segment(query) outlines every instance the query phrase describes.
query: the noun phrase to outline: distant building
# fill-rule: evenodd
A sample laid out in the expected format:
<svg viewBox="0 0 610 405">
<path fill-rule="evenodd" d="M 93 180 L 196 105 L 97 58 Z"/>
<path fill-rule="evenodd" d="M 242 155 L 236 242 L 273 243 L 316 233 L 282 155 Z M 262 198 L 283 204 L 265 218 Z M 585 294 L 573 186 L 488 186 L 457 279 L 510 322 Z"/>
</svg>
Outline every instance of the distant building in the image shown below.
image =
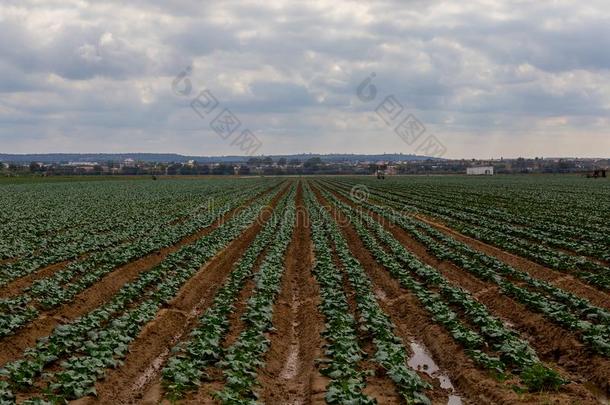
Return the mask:
<svg viewBox="0 0 610 405">
<path fill-rule="evenodd" d="M 478 167 L 468 167 L 467 170 L 467 175 L 493 175 L 494 173 L 494 167 L 492 166 L 482 166 Z"/>
<path fill-rule="evenodd" d="M 92 166 L 90 167 L 98 165 L 98 162 L 87 162 L 85 161 L 81 162 L 75 161 L 77 162 L 70 162 L 66 165 L 71 166 L 81 166 L 83 167 Z M 41 165 L 43 164 L 41 163 L 40 163 Z"/>
<path fill-rule="evenodd" d="M 123 166 L 126 167 L 135 167 L 135 160 L 131 158 L 128 158 L 123 161 Z"/>
</svg>

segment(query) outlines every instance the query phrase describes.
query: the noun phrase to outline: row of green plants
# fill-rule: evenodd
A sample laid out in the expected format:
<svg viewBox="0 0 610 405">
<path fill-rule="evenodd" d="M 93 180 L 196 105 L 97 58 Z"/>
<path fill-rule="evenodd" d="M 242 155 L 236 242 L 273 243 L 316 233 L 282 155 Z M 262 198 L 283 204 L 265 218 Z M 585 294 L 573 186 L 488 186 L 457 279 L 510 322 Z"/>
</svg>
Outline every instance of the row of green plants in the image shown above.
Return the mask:
<svg viewBox="0 0 610 405">
<path fill-rule="evenodd" d="M 589 257 L 601 260 L 608 260 L 608 251 L 602 247 L 610 242 L 609 236 L 584 230 L 574 230 L 569 236 L 557 231 L 545 231 L 537 228 L 547 228 L 551 225 L 536 225 L 543 221 L 536 219 L 528 220 L 524 212 L 510 213 L 500 209 L 496 206 L 489 207 L 489 202 L 484 199 L 473 198 L 469 199 L 464 198 L 463 192 L 451 192 L 434 190 L 426 187 L 409 187 L 401 183 L 400 184 L 383 185 L 371 184 L 372 194 L 403 202 L 404 208 L 425 213 L 434 216 L 448 216 L 452 221 L 471 223 L 506 234 L 527 245 L 533 242 L 542 243 L 551 251 L 555 247 L 560 260 L 569 261 L 575 258 L 593 270 L 599 268 L 599 263 Z M 346 188 L 351 182 L 339 182 Z M 562 252 L 561 249 L 574 252 L 570 255 Z"/>
<path fill-rule="evenodd" d="M 0 336 L 4 336 L 8 335 L 37 317 L 38 315 L 38 310 L 30 305 L 30 299 L 26 296 L 11 297 L 13 298 L 0 299 Z"/>
<path fill-rule="evenodd" d="M 517 373 L 529 390 L 546 389 L 556 389 L 566 382 L 557 372 L 544 366 L 528 343 L 511 330 L 499 319 L 490 314 L 486 307 L 477 301 L 466 291 L 453 285 L 445 279 L 439 271 L 423 263 L 399 242 L 375 220 L 367 215 L 362 215 L 355 209 L 339 200 L 335 196 L 323 191 L 325 197 L 350 219 L 350 223 L 373 255 L 405 287 L 413 291 L 422 304 L 431 314 L 433 319 L 443 325 L 457 341 L 461 343 L 474 361 L 500 374 L 507 372 Z M 497 353 L 498 357 L 493 357 L 490 353 Z M 455 312 L 452 307 L 460 310 Z"/>
<path fill-rule="evenodd" d="M 456 230 L 466 235 L 499 247 L 505 250 L 533 260 L 557 270 L 573 274 L 590 284 L 606 289 L 610 288 L 610 269 L 604 265 L 581 256 L 574 256 L 552 248 L 508 235 L 500 231 L 475 224 L 471 214 L 467 214 L 456 209 L 449 209 L 441 207 L 429 206 L 423 204 L 415 205 L 411 199 L 407 204 L 404 198 L 385 192 L 374 190 L 372 192 L 374 200 L 387 201 L 400 205 L 401 212 L 407 211 L 414 214 L 421 213 L 438 218 Z M 342 185 L 343 189 L 350 189 Z"/>
<path fill-rule="evenodd" d="M 0 265 L 0 286 L 16 279 L 34 272 L 43 267 L 64 261 L 77 259 L 90 252 L 101 252 L 108 248 L 116 248 L 120 245 L 128 246 L 141 235 L 146 235 L 159 230 L 166 226 L 197 214 L 204 208 L 211 206 L 209 202 L 211 197 L 219 193 L 227 193 L 231 187 L 208 187 L 205 200 L 181 198 L 164 193 L 161 199 L 153 198 L 154 194 L 136 204 L 125 204 L 119 205 L 105 218 L 96 218 L 99 213 L 94 213 L 90 219 L 91 223 L 76 227 L 66 232 L 59 232 L 54 234 L 49 238 L 39 238 L 38 246 L 31 246 L 30 251 L 13 261 Z M 62 210 L 70 210 L 71 206 L 62 206 Z M 235 190 L 240 189 L 235 185 Z"/>
<path fill-rule="evenodd" d="M 437 230 L 425 223 L 411 217 L 402 215 L 398 211 L 368 202 L 366 208 L 376 213 L 405 230 L 418 241 L 422 243 L 431 254 L 440 260 L 448 260 L 479 278 L 498 285 L 501 291 L 531 309 L 544 315 L 554 322 L 569 329 L 580 332 L 582 340 L 598 353 L 610 357 L 610 312 L 595 306 L 586 300 L 569 293 L 546 282 L 535 279 L 526 272 L 517 270 L 496 259 L 477 251 Z M 337 192 L 350 200 L 355 204 L 361 203 L 342 191 Z M 517 285 L 511 279 L 525 286 Z"/>
<path fill-rule="evenodd" d="M 605 289 L 610 289 L 610 268 L 603 264 L 585 257 L 568 254 L 560 250 L 550 248 L 543 244 L 519 238 L 505 234 L 503 230 L 476 221 L 471 214 L 467 214 L 447 209 L 438 209 L 434 211 L 420 210 L 423 212 L 435 216 L 456 230 L 464 234 L 499 247 L 505 250 L 530 259 L 556 270 L 572 274 L 590 284 Z M 394 201 L 400 202 L 400 199 Z"/>
<path fill-rule="evenodd" d="M 112 239 L 113 234 L 127 231 L 133 226 L 137 226 L 140 221 L 148 222 L 172 218 L 174 211 L 162 209 L 172 203 L 177 213 L 191 211 L 196 204 L 196 200 L 190 199 L 185 195 L 173 195 L 166 191 L 151 192 L 147 188 L 148 194 L 137 192 L 129 193 L 115 189 L 110 185 L 94 191 L 81 184 L 75 184 L 70 187 L 60 186 L 56 193 L 51 189 L 32 187 L 37 193 L 37 198 L 47 202 L 43 207 L 31 207 L 37 200 L 28 198 L 31 190 L 18 190 L 13 198 L 20 200 L 11 202 L 12 221 L 9 226 L 0 228 L 0 232 L 5 233 L 9 228 L 16 233 L 11 237 L 22 246 L 27 245 L 28 249 L 15 258 L 13 263 L 15 270 L 19 268 L 25 271 L 37 264 L 43 266 L 49 263 L 49 257 L 59 261 L 72 258 L 89 250 L 93 250 L 105 243 L 104 235 Z M 15 217 L 15 213 L 20 213 L 27 206 L 29 215 Z M 40 229 L 46 221 L 56 227 Z M 207 189 L 214 192 L 218 187 L 212 186 Z M 84 196 L 82 188 L 92 193 Z M 102 193 L 114 190 L 112 195 Z M 151 212 L 157 214 L 152 217 Z"/>
<path fill-rule="evenodd" d="M 5 365 L 0 374 L 10 389 L 4 389 L 6 401 L 15 400 L 11 393 L 29 389 L 49 366 L 56 365 L 43 376 L 45 399 L 57 403 L 95 393 L 94 382 L 103 376 L 108 368 L 118 366 L 127 353 L 128 345 L 139 333 L 147 322 L 153 319 L 160 308 L 170 302 L 185 282 L 201 269 L 203 265 L 236 238 L 259 217 L 262 208 L 270 203 L 277 192 L 261 198 L 196 242 L 185 246 L 168 256 L 163 262 L 151 269 L 140 274 L 136 281 L 127 284 L 107 303 L 84 316 L 64 325 L 58 326 L 51 335 L 40 340 L 35 347 L 26 350 L 23 358 Z"/>
<path fill-rule="evenodd" d="M 165 247 L 172 246 L 184 237 L 211 225 L 214 221 L 231 210 L 241 205 L 248 199 L 260 192 L 258 188 L 249 189 L 239 192 L 221 192 L 214 196 L 216 203 L 212 209 L 202 212 L 186 221 L 162 227 L 129 244 L 117 246 L 92 255 L 82 261 L 69 265 L 47 277 L 37 280 L 18 297 L 0 301 L 0 337 L 11 334 L 31 321 L 38 314 L 38 308 L 50 309 L 73 300 L 76 295 L 92 285 L 117 267 L 125 264 Z M 3 301 L 10 302 L 19 300 L 19 306 L 13 305 L 4 310 Z"/>
<path fill-rule="evenodd" d="M 542 232 L 549 237 L 558 237 L 562 240 L 583 240 L 585 249 L 593 248 L 600 252 L 599 246 L 588 242 L 606 244 L 610 243 L 610 229 L 605 218 L 610 212 L 610 208 L 602 202 L 607 197 L 608 189 L 597 185 L 588 185 L 579 181 L 573 182 L 558 178 L 559 183 L 554 184 L 551 178 L 540 177 L 528 183 L 500 177 L 492 181 L 453 178 L 412 180 L 394 179 L 381 186 L 385 189 L 411 196 L 417 201 L 438 202 L 447 207 L 461 207 L 466 211 L 484 216 L 489 219 L 528 228 L 534 232 Z"/>
<path fill-rule="evenodd" d="M 3 225 L 0 229 L 0 259 L 17 258 L 23 255 L 32 255 L 43 246 L 50 244 L 50 240 L 63 234 L 76 232 L 81 229 L 91 232 L 107 230 L 107 224 L 118 218 L 114 214 L 115 210 L 129 216 L 137 210 L 136 202 L 111 186 L 99 188 L 114 192 L 104 195 L 99 193 L 93 185 L 65 185 L 32 184 L 28 185 L 3 185 L 3 191 L 0 196 L 1 205 L 12 209 L 0 212 L 0 221 Z M 120 198 L 124 199 L 124 204 L 120 205 Z M 110 209 L 116 204 L 117 210 Z M 94 211 L 91 207 L 98 208 Z M 92 220 L 87 223 L 87 218 Z"/>
<path fill-rule="evenodd" d="M 225 384 L 222 390 L 215 392 L 214 396 L 224 404 L 255 404 L 257 397 L 255 390 L 258 385 L 257 375 L 260 368 L 265 364 L 264 355 L 268 350 L 271 343 L 269 334 L 273 329 L 273 309 L 280 291 L 282 278 L 285 270 L 285 254 L 294 232 L 296 215 L 294 187 L 283 215 L 283 221 L 277 233 L 277 237 L 268 250 L 258 272 L 254 276 L 255 286 L 251 296 L 248 300 L 245 312 L 241 318 L 244 322 L 244 329 L 233 344 L 224 351 L 224 357 L 216 364 L 223 372 L 225 379 Z"/>
<path fill-rule="evenodd" d="M 430 401 L 423 392 L 431 387 L 428 383 L 421 379 L 419 375 L 407 366 L 408 354 L 401 339 L 394 332 L 395 326 L 379 305 L 375 296 L 372 284 L 361 264 L 352 254 L 347 243 L 335 223 L 326 209 L 317 203 L 314 209 L 318 210 L 318 217 L 323 223 L 328 239 L 333 245 L 349 283 L 355 294 L 356 305 L 360 320 L 360 330 L 370 335 L 376 350 L 374 359 L 385 371 L 392 380 L 405 403 L 412 404 L 430 404 Z"/>
<path fill-rule="evenodd" d="M 230 328 L 229 316 L 235 309 L 236 300 L 246 281 L 254 275 L 258 258 L 271 243 L 277 245 L 281 242 L 284 235 L 276 235 L 279 225 L 284 218 L 282 216 L 288 205 L 288 199 L 294 197 L 292 192 L 279 202 L 272 216 L 261 231 L 236 264 L 224 283 L 215 294 L 212 304 L 202 315 L 198 320 L 196 326 L 185 340 L 176 345 L 172 350 L 172 354 L 162 372 L 162 381 L 166 397 L 173 401 L 180 399 L 189 391 L 196 390 L 205 376 L 205 369 L 220 360 L 224 355 L 223 341 Z"/>
<path fill-rule="evenodd" d="M 585 230 L 566 226 L 559 226 L 548 218 L 529 218 L 530 210 L 521 210 L 515 213 L 500 208 L 494 199 L 494 204 L 490 206 L 489 201 L 477 195 L 472 198 L 465 199 L 463 191 L 455 190 L 439 192 L 435 190 L 410 190 L 406 192 L 400 187 L 383 187 L 387 190 L 400 197 L 409 196 L 415 203 L 432 204 L 452 210 L 457 207 L 463 212 L 469 214 L 476 223 L 484 225 L 514 236 L 528 240 L 540 241 L 550 246 L 569 250 L 584 255 L 588 255 L 603 260 L 608 260 L 610 256 L 607 250 L 602 247 L 604 243 L 610 243 L 610 237 L 599 232 L 599 228 Z M 517 204 L 522 203 L 511 197 L 510 201 Z M 459 202 L 455 200 L 465 200 Z"/>
<path fill-rule="evenodd" d="M 392 189 L 390 192 L 400 198 L 411 197 L 410 202 L 417 208 L 439 213 L 460 222 L 479 226 L 485 229 L 491 229 L 504 235 L 510 236 L 514 243 L 521 244 L 526 248 L 534 242 L 544 245 L 549 251 L 553 252 L 552 247 L 568 250 L 581 255 L 577 256 L 566 254 L 559 250 L 555 250 L 558 260 L 569 262 L 576 260 L 584 267 L 594 271 L 604 267 L 595 261 L 588 258 L 588 256 L 602 260 L 610 260 L 610 254 L 603 246 L 610 243 L 610 239 L 605 235 L 597 235 L 591 231 L 580 230 L 572 232 L 571 236 L 566 236 L 556 229 L 544 231 L 536 228 L 547 228 L 551 225 L 538 225 L 542 221 L 536 220 L 528 221 L 523 212 L 516 214 L 502 212 L 495 208 L 487 208 L 483 206 L 472 207 L 468 205 L 457 205 L 454 196 L 445 196 L 436 194 L 426 195 L 420 195 L 407 194 L 397 189 Z"/>
<path fill-rule="evenodd" d="M 325 319 L 325 327 L 322 333 L 325 342 L 324 351 L 325 358 L 320 360 L 321 368 L 321 373 L 330 379 L 326 391 L 326 402 L 330 404 L 375 404 L 374 400 L 363 393 L 366 382 L 367 373 L 358 366 L 363 359 L 364 352 L 359 345 L 358 332 L 358 325 L 351 312 L 343 286 L 343 278 L 341 273 L 336 267 L 333 260 L 333 251 L 328 239 L 327 233 L 313 194 L 307 184 L 304 194 L 308 215 L 315 256 L 313 273 L 320 288 L 320 296 L 321 300 L 319 308 Z"/>
</svg>

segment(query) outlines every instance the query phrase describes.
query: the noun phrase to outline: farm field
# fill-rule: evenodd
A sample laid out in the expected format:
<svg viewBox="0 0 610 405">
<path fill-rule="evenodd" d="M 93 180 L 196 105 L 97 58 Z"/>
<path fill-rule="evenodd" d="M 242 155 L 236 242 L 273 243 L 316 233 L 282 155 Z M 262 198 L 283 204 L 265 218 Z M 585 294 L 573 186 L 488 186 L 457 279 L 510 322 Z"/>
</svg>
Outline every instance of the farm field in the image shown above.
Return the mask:
<svg viewBox="0 0 610 405">
<path fill-rule="evenodd" d="M 0 404 L 203 404 L 210 403 L 239 404 L 608 404 L 610 379 L 610 182 L 566 176 L 420 177 L 321 177 L 224 178 L 39 182 L 0 182 Z"/>
</svg>

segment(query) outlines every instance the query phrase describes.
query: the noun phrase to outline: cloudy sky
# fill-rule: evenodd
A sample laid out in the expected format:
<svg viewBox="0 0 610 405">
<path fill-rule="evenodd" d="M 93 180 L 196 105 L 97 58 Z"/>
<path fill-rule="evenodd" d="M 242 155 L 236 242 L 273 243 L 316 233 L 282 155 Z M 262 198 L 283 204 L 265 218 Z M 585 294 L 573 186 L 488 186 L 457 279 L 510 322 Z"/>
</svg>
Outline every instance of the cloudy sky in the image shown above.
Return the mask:
<svg viewBox="0 0 610 405">
<path fill-rule="evenodd" d="M 415 153 L 424 139 L 433 136 L 446 148 L 445 157 L 576 156 L 610 156 L 610 10 L 606 0 L 496 1 L 323 0 L 302 2 L 283 0 L 239 1 L 143 0 L 123 1 L 3 0 L 0 4 L 0 153 L 91 152 L 172 152 L 196 155 L 241 154 L 234 138 L 248 128 L 262 144 L 257 154 L 354 152 L 359 153 Z M 232 134 L 214 132 L 210 122 L 226 108 L 242 123 Z M 425 126 L 424 134 L 403 139 L 394 130 L 409 114 Z M 205 90 L 214 97 L 215 109 L 201 117 L 190 105 Z M 373 73 L 371 84 L 358 93 L 358 86 Z M 397 117 L 387 124 L 375 110 Z"/>
</svg>

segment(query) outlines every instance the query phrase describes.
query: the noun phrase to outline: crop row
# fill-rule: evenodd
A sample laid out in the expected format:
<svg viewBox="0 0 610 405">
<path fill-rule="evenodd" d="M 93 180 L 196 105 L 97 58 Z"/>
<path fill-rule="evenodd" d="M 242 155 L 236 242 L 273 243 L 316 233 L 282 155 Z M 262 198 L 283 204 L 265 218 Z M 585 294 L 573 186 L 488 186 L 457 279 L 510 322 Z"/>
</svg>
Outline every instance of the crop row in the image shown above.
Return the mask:
<svg viewBox="0 0 610 405">
<path fill-rule="evenodd" d="M 149 235 L 148 234 L 128 245 L 111 248 L 106 251 L 93 254 L 83 261 L 71 264 L 49 276 L 36 281 L 20 296 L 8 299 L 0 300 L 0 337 L 13 333 L 36 316 L 37 312 L 36 306 L 49 309 L 70 301 L 79 293 L 93 284 L 117 267 L 144 256 L 162 248 L 170 246 L 176 243 L 182 238 L 212 224 L 215 220 L 241 204 L 261 190 L 255 188 L 236 193 L 220 193 L 216 196 L 218 204 L 212 209 L 189 219 L 185 222 L 167 226 Z M 36 307 L 30 304 L 35 299 Z"/>
<path fill-rule="evenodd" d="M 552 224 L 541 224 L 541 220 L 529 219 L 523 212 L 511 213 L 499 209 L 495 206 L 491 208 L 485 206 L 484 201 L 477 203 L 476 199 L 465 202 L 459 201 L 463 199 L 462 194 L 456 191 L 447 195 L 434 190 L 405 189 L 403 184 L 372 186 L 373 193 L 391 199 L 402 202 L 406 208 L 427 213 L 435 216 L 442 215 L 448 217 L 455 222 L 461 221 L 466 224 L 475 224 L 487 229 L 492 229 L 502 234 L 513 237 L 517 241 L 522 240 L 526 243 L 532 241 L 542 242 L 548 246 L 568 250 L 583 255 L 587 255 L 602 260 L 609 260 L 608 251 L 601 246 L 610 243 L 610 238 L 606 235 L 597 233 L 593 231 L 573 230 L 567 235 L 563 232 L 556 230 Z M 578 259 L 592 269 L 600 268 L 597 263 L 583 256 Z M 560 259 L 571 261 L 569 255 L 558 252 Z"/>
<path fill-rule="evenodd" d="M 198 320 L 197 324 L 187 339 L 175 346 L 172 350 L 172 355 L 162 372 L 166 398 L 176 400 L 184 396 L 186 392 L 197 388 L 205 374 L 205 369 L 219 360 L 223 357 L 223 349 L 222 342 L 230 327 L 228 317 L 230 313 L 234 311 L 237 297 L 247 281 L 254 273 L 259 255 L 272 244 L 277 246 L 283 239 L 284 235 L 276 233 L 280 224 L 284 219 L 282 215 L 288 204 L 288 198 L 294 197 L 292 192 L 279 202 L 272 216 L 236 264 L 224 283 L 215 295 L 212 304 L 202 315 Z"/>
<path fill-rule="evenodd" d="M 376 221 L 368 215 L 362 215 L 357 211 L 324 190 L 324 196 L 346 215 L 360 237 L 371 252 L 403 286 L 413 291 L 422 304 L 431 314 L 433 319 L 443 325 L 459 343 L 465 347 L 468 354 L 478 363 L 500 373 L 507 371 L 517 372 L 521 377 L 523 383 L 531 390 L 546 388 L 555 388 L 564 382 L 555 371 L 547 368 L 540 362 L 533 349 L 513 331 L 507 328 L 502 321 L 490 314 L 485 306 L 477 301 L 466 291 L 449 283 L 439 271 L 423 263 L 410 252 Z M 499 357 L 491 357 L 486 353 L 490 350 L 498 353 Z M 468 324 L 476 327 L 479 332 L 469 329 Z M 461 314 L 454 312 L 451 307 L 459 308 Z M 464 317 L 467 323 L 459 319 Z"/>
<path fill-rule="evenodd" d="M 404 215 L 400 212 L 368 202 L 366 207 L 405 230 L 425 246 L 427 250 L 439 260 L 448 260 L 479 278 L 499 286 L 501 291 L 535 311 L 539 312 L 560 325 L 581 332 L 582 340 L 602 355 L 610 356 L 610 312 L 595 306 L 586 300 L 569 293 L 546 282 L 535 279 L 525 272 L 517 270 L 496 259 L 479 252 L 416 219 Z M 360 202 L 343 192 L 337 191 L 344 196 L 356 204 Z M 523 283 L 527 288 L 518 285 L 508 279 Z"/>
<path fill-rule="evenodd" d="M 312 215 L 313 218 L 322 222 L 328 241 L 332 243 L 350 284 L 355 293 L 357 309 L 360 315 L 361 322 L 360 329 L 370 334 L 376 347 L 375 360 L 385 371 L 395 384 L 404 401 L 410 404 L 429 404 L 430 400 L 424 395 L 424 390 L 432 387 L 421 379 L 418 374 L 407 366 L 407 352 L 401 339 L 394 334 L 395 327 L 389 318 L 380 307 L 376 299 L 371 282 L 360 263 L 351 253 L 347 243 L 326 209 L 314 202 L 309 191 L 309 200 L 313 210 L 317 209 L 317 215 Z"/>
<path fill-rule="evenodd" d="M 544 209 L 548 217 L 530 217 L 530 212 L 522 209 L 516 212 L 510 212 L 510 204 L 504 209 L 494 202 L 491 207 L 488 200 L 477 196 L 465 200 L 463 197 L 464 191 L 459 189 L 441 193 L 436 190 L 421 190 L 406 193 L 402 187 L 383 187 L 387 190 L 399 196 L 409 195 L 415 201 L 429 205 L 433 202 L 435 206 L 441 205 L 446 208 L 460 207 L 461 211 L 470 214 L 481 223 L 487 223 L 502 231 L 515 236 L 544 242 L 551 246 L 568 249 L 584 255 L 590 255 L 602 259 L 610 257 L 606 251 L 598 243 L 610 242 L 609 238 L 601 232 L 599 227 L 583 229 L 574 226 L 558 225 L 555 217 L 550 220 L 548 210 Z M 509 197 L 512 204 L 523 204 L 514 198 Z M 583 225 L 578 223 L 574 225 Z"/>
<path fill-rule="evenodd" d="M 134 183 L 120 182 L 107 182 L 94 184 L 89 183 L 17 186 L 5 187 L 3 194 L 0 198 L 11 210 L 2 212 L 3 224 L 0 230 L 0 256 L 33 262 L 37 260 L 48 260 L 47 257 L 68 258 L 80 252 L 93 248 L 102 241 L 98 236 L 125 230 L 141 221 L 149 221 L 155 217 L 168 217 L 181 211 L 188 212 L 199 199 L 192 196 L 199 195 L 202 199 L 210 192 L 214 192 L 231 184 L 225 182 L 202 186 L 195 185 L 187 188 L 184 183 L 164 182 L 158 183 L 138 182 Z"/>
<path fill-rule="evenodd" d="M 259 368 L 264 365 L 264 355 L 270 347 L 270 340 L 268 335 L 273 328 L 273 308 L 281 288 L 281 282 L 285 267 L 285 252 L 291 240 L 295 225 L 296 212 L 295 207 L 295 190 L 293 186 L 286 209 L 283 215 L 283 221 L 278 231 L 276 240 L 269 248 L 259 270 L 254 277 L 255 286 L 251 296 L 248 300 L 245 312 L 241 318 L 245 324 L 245 328 L 230 347 L 226 349 L 224 357 L 217 365 L 222 369 L 225 379 L 225 384 L 223 389 L 213 395 L 224 404 L 251 404 L 256 402 L 257 373 Z"/>
<path fill-rule="evenodd" d="M 121 245 L 128 246 L 141 235 L 145 235 L 157 232 L 164 227 L 173 224 L 182 218 L 186 219 L 199 213 L 202 207 L 207 208 L 212 207 L 215 202 L 215 196 L 230 194 L 231 188 L 226 187 L 216 189 L 210 188 L 210 192 L 202 202 L 195 205 L 192 200 L 182 208 L 178 201 L 172 203 L 165 201 L 142 202 L 136 214 L 131 214 L 119 206 L 112 216 L 108 229 L 104 231 L 78 228 L 68 233 L 62 233 L 50 243 L 42 243 L 36 248 L 32 247 L 29 253 L 12 262 L 0 266 L 0 286 L 17 278 L 31 273 L 42 267 L 63 261 L 77 258 L 88 252 L 98 252 L 108 248 L 117 248 Z"/>
<path fill-rule="evenodd" d="M 359 368 L 359 363 L 363 358 L 363 352 L 359 345 L 356 320 L 352 314 L 343 287 L 343 278 L 341 273 L 335 266 L 333 260 L 333 251 L 329 242 L 326 230 L 314 197 L 308 185 L 305 189 L 305 201 L 308 213 L 315 256 L 313 271 L 315 277 L 320 287 L 321 302 L 319 308 L 325 319 L 325 327 L 322 334 L 326 341 L 324 353 L 326 357 L 323 361 L 322 373 L 327 376 L 330 380 L 327 386 L 326 397 L 327 403 L 332 404 L 354 403 L 361 404 L 371 404 L 375 402 L 362 392 L 365 385 L 366 373 Z"/>
<path fill-rule="evenodd" d="M 607 233 L 610 229 L 605 218 L 610 211 L 603 203 L 605 189 L 596 185 L 588 184 L 566 178 L 551 179 L 547 178 L 542 181 L 524 181 L 518 178 L 490 180 L 453 177 L 439 179 L 413 179 L 406 181 L 394 179 L 378 187 L 405 195 L 412 196 L 414 200 L 440 203 L 448 207 L 456 207 L 483 215 L 491 220 L 497 220 L 548 233 L 552 236 L 558 236 L 569 239 L 610 243 Z M 553 180 L 557 180 L 559 184 L 553 184 Z M 569 206 L 569 211 L 564 209 Z"/>
<path fill-rule="evenodd" d="M 464 234 L 497 246 L 508 251 L 528 258 L 557 270 L 571 273 L 589 283 L 602 288 L 610 288 L 610 268 L 584 257 L 578 257 L 552 249 L 546 246 L 504 234 L 503 232 L 473 224 L 477 221 L 470 215 L 455 209 L 451 209 L 440 207 L 429 207 L 422 205 L 417 206 L 404 203 L 404 198 L 383 192 L 374 191 L 373 200 L 384 203 L 389 202 L 400 206 L 400 210 L 412 213 L 422 212 L 436 217 L 442 220 L 450 226 Z"/>
<path fill-rule="evenodd" d="M 203 265 L 251 225 L 259 215 L 261 208 L 269 203 L 275 194 L 271 194 L 260 199 L 193 244 L 185 246 L 168 256 L 163 262 L 151 269 L 140 274 L 136 281 L 127 284 L 106 304 L 68 324 L 57 327 L 49 337 L 40 340 L 36 346 L 26 351 L 24 358 L 7 364 L 0 374 L 4 376 L 0 389 L 4 394 L 4 399 L 10 403 L 15 400 L 12 392 L 31 387 L 46 367 L 68 356 L 69 357 L 44 376 L 47 400 L 75 399 L 94 392 L 94 382 L 104 375 L 107 367 L 116 367 L 126 355 L 129 343 L 138 335 L 145 324 L 154 318 L 159 308 L 173 298 L 185 282 L 201 269 Z"/>
</svg>

